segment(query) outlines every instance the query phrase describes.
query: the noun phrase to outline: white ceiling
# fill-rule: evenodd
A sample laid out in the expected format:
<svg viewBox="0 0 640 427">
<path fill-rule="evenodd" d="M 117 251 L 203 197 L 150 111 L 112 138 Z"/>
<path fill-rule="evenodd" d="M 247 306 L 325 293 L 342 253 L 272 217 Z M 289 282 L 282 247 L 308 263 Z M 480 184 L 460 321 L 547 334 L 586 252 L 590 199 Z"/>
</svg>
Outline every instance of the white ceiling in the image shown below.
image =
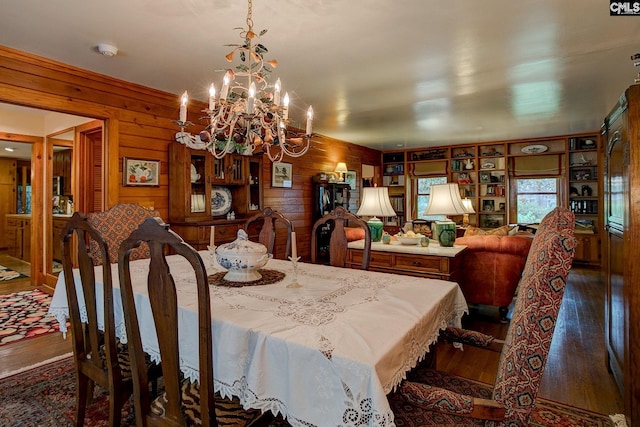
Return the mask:
<svg viewBox="0 0 640 427">
<path fill-rule="evenodd" d="M 380 149 L 557 135 L 598 130 L 603 118 L 638 72 L 629 57 L 640 51 L 640 16 L 609 17 L 609 3 L 602 0 L 448 0 L 254 0 L 253 11 L 255 30 L 269 29 L 260 41 L 270 50 L 265 59 L 277 59 L 280 65 L 274 72 L 292 96 L 291 116 L 302 128 L 306 107 L 312 103 L 315 113 L 314 132 Z M 209 84 L 214 81 L 219 87 L 222 73 L 214 71 L 229 67 L 224 58 L 229 44 L 241 42 L 236 29 L 245 25 L 246 3 L 240 0 L 24 0 L 2 3 L 0 44 L 175 94 L 185 91 L 204 101 Z M 120 50 L 112 59 L 99 55 L 94 47 L 101 42 L 114 43 Z M 176 119 L 179 102 L 176 94 Z"/>
</svg>

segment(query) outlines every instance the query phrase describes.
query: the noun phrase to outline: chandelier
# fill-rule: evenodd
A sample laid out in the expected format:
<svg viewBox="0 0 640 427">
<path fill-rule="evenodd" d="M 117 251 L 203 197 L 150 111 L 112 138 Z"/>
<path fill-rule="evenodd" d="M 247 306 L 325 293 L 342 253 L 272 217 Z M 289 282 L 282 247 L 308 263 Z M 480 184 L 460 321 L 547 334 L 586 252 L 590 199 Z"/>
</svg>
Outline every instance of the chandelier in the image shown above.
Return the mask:
<svg viewBox="0 0 640 427">
<path fill-rule="evenodd" d="M 259 38 L 268 31 L 263 29 L 258 35 L 253 31 L 252 8 L 252 0 L 249 0 L 246 22 L 247 28 L 239 28 L 242 43 L 231 45 L 235 48 L 224 57 L 231 63 L 237 50 L 240 61 L 234 69 L 226 69 L 220 91 L 216 98 L 216 88 L 212 83 L 209 90 L 209 105 L 201 119 L 208 121 L 208 126 L 196 136 L 184 130 L 193 123 L 187 121 L 186 109 L 188 101 L 188 93 L 184 92 L 181 99 L 179 120 L 175 122 L 181 129 L 175 136 L 175 140 L 193 149 L 207 150 L 215 157 L 219 159 L 232 152 L 248 155 L 264 152 L 272 162 L 280 162 L 285 154 L 291 157 L 298 157 L 307 153 L 312 135 L 313 110 L 311 105 L 307 111 L 306 128 L 304 133 L 289 128 L 289 94 L 281 95 L 282 87 L 279 78 L 274 85 L 268 83 L 267 75 L 278 65 L 277 60 L 264 61 L 264 54 L 268 52 L 267 48 L 259 42 Z"/>
</svg>

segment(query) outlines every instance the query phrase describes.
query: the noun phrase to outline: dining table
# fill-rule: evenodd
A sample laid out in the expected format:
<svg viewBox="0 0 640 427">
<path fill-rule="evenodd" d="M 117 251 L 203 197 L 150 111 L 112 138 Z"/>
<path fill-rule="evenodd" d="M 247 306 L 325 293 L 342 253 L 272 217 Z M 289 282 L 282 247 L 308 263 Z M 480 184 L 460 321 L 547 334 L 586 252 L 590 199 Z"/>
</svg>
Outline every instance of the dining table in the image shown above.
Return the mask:
<svg viewBox="0 0 640 427">
<path fill-rule="evenodd" d="M 448 326 L 460 326 L 462 316 L 469 311 L 464 297 L 456 282 L 298 262 L 272 259 L 263 267 L 263 274 L 285 276 L 272 284 L 210 285 L 213 344 L 214 388 L 224 397 L 237 396 L 245 408 L 254 408 L 282 415 L 292 426 L 394 426 L 393 415 L 387 397 L 426 355 L 442 330 Z M 193 270 L 183 257 L 170 254 L 167 259 L 178 293 L 181 368 L 186 378 L 198 380 L 198 358 L 197 297 Z M 131 261 L 130 267 L 144 350 L 156 361 L 161 361 L 147 291 L 148 259 Z M 68 309 L 63 271 L 58 278 L 48 315 L 56 317 L 62 333 L 66 333 Z M 111 264 L 114 293 L 114 311 L 117 337 L 126 343 L 126 331 L 118 278 L 118 264 Z M 210 251 L 199 251 L 210 276 L 223 271 Z M 82 316 L 87 319 L 78 270 L 73 270 Z M 102 283 L 97 283 L 98 308 L 102 306 Z M 102 266 L 95 266 L 96 280 L 102 280 Z M 104 312 L 100 309 L 98 315 L 100 324 Z"/>
</svg>

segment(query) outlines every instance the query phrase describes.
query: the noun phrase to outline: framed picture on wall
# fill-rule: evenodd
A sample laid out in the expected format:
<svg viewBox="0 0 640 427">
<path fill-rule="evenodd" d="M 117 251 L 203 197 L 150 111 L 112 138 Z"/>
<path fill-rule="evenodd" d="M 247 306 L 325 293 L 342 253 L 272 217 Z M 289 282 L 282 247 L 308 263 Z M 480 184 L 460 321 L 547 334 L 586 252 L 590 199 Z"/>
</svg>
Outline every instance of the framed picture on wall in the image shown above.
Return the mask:
<svg viewBox="0 0 640 427">
<path fill-rule="evenodd" d="M 292 164 L 283 162 L 274 162 L 272 166 L 272 187 L 277 187 L 292 188 Z"/>
<path fill-rule="evenodd" d="M 156 160 L 151 160 L 128 158 L 123 158 L 123 186 L 159 186 L 160 161 Z"/>
<path fill-rule="evenodd" d="M 345 175 L 344 179 L 345 183 L 349 184 L 351 190 L 355 190 L 356 189 L 357 181 L 357 172 L 355 171 L 349 170 Z"/>
</svg>

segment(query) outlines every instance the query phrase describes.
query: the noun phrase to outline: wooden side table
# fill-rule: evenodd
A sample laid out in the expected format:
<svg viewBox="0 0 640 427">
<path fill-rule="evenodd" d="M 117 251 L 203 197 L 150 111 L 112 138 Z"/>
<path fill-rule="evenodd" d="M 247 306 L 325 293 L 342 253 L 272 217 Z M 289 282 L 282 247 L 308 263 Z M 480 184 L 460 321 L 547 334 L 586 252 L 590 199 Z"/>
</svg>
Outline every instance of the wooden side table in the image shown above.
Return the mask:
<svg viewBox="0 0 640 427">
<path fill-rule="evenodd" d="M 387 244 L 376 242 L 371 245 L 371 257 L 369 270 L 452 281 L 456 281 L 457 273 L 461 267 L 461 255 L 467 246 L 458 245 L 451 247 L 442 247 L 432 241 L 428 247 L 423 247 L 415 245 Z M 364 241 L 360 240 L 348 243 L 347 260 L 347 267 L 359 269 L 361 265 Z"/>
</svg>

